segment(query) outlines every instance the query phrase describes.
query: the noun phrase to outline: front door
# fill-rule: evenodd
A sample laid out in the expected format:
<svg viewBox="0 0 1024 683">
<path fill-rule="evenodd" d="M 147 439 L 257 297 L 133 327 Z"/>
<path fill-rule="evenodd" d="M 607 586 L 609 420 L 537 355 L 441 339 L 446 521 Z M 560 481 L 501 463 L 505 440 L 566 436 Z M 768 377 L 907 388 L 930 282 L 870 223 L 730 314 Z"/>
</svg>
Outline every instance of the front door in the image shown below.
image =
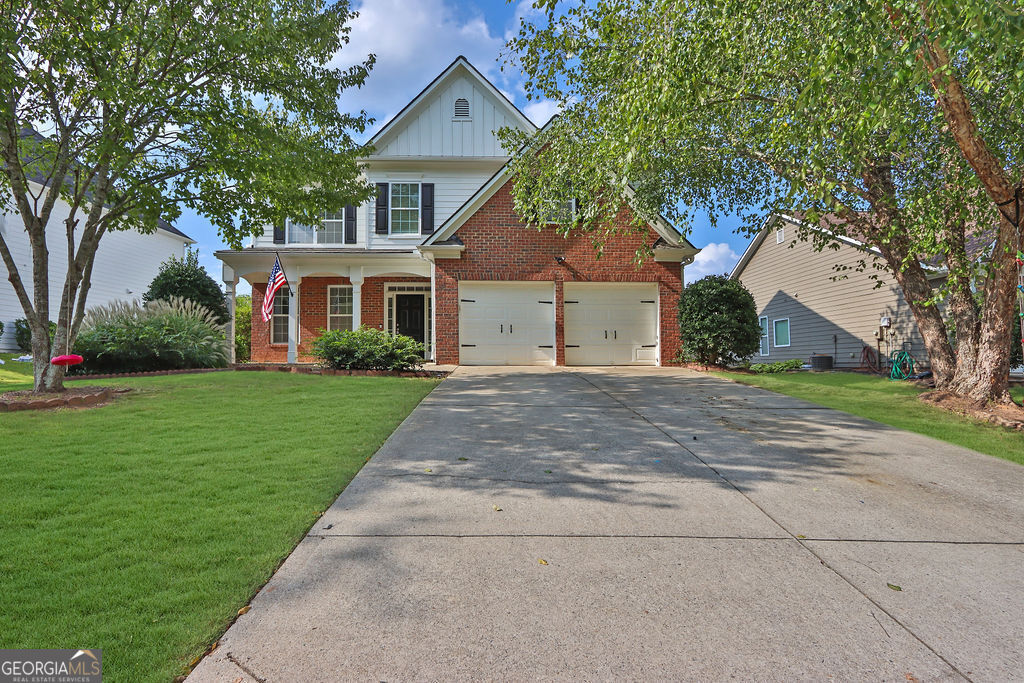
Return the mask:
<svg viewBox="0 0 1024 683">
<path fill-rule="evenodd" d="M 395 311 L 396 333 L 410 337 L 421 343 L 425 343 L 424 333 L 425 309 L 425 297 L 421 294 L 395 294 Z"/>
</svg>

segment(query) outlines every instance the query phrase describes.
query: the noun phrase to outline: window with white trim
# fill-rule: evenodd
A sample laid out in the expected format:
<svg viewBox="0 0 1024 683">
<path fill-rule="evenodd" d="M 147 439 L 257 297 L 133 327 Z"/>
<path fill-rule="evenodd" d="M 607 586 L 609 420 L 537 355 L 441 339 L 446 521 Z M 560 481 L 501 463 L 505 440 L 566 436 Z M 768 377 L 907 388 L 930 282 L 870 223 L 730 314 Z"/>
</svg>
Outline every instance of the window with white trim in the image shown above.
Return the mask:
<svg viewBox="0 0 1024 683">
<path fill-rule="evenodd" d="M 289 291 L 288 287 L 282 287 L 275 293 L 271 319 L 271 344 L 288 344 L 289 298 Z"/>
<path fill-rule="evenodd" d="M 336 212 L 326 212 L 323 218 L 318 226 L 304 225 L 292 220 L 288 220 L 287 243 L 292 244 L 344 244 L 344 209 Z"/>
<path fill-rule="evenodd" d="M 352 330 L 353 320 L 353 289 L 351 285 L 328 286 L 328 307 L 327 330 Z"/>
<path fill-rule="evenodd" d="M 317 230 L 317 243 L 326 244 L 340 244 L 344 243 L 344 210 L 340 210 L 335 212 L 326 212 L 322 221 L 321 228 Z"/>
<path fill-rule="evenodd" d="M 420 183 L 390 183 L 390 230 L 392 235 L 418 235 L 420 231 Z"/>
<path fill-rule="evenodd" d="M 782 244 L 785 240 L 785 232 L 784 228 L 778 228 L 776 231 L 776 244 Z"/>
<path fill-rule="evenodd" d="M 787 347 L 791 345 L 790 322 L 789 318 L 773 320 L 774 347 Z"/>
<path fill-rule="evenodd" d="M 287 242 L 291 244 L 311 244 L 315 242 L 316 235 L 316 231 L 313 226 L 305 225 L 289 220 L 288 223 L 288 229 Z"/>
<path fill-rule="evenodd" d="M 761 333 L 759 355 L 762 356 L 767 356 L 770 354 L 769 341 L 769 321 L 767 316 L 761 316 L 759 319 Z"/>
</svg>

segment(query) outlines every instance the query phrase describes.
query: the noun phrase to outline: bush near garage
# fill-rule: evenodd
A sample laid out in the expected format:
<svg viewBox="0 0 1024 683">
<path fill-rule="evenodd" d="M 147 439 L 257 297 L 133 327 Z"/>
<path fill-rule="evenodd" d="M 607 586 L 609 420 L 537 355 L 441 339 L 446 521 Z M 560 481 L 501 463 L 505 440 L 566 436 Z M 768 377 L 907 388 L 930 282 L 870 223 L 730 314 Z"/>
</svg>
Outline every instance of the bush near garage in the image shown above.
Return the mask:
<svg viewBox="0 0 1024 683">
<path fill-rule="evenodd" d="M 422 344 L 407 336 L 393 334 L 373 327 L 363 326 L 356 330 L 345 330 L 321 331 L 321 335 L 312 343 L 312 354 L 325 366 L 332 369 L 365 370 L 384 370 L 399 371 L 413 369 L 422 364 L 425 350 Z"/>
<path fill-rule="evenodd" d="M 683 348 L 681 352 L 684 360 L 705 365 L 735 365 L 753 355 L 759 349 L 761 332 L 753 296 L 740 282 L 723 275 L 710 275 L 686 286 L 680 295 L 679 306 L 679 320 Z"/>
<path fill-rule="evenodd" d="M 84 357 L 83 363 L 72 367 L 69 374 L 97 374 L 139 372 L 180 369 L 225 367 L 229 361 L 228 345 L 217 317 L 206 308 L 194 302 L 177 297 L 166 301 L 160 300 L 142 304 L 135 302 L 119 302 L 90 310 L 74 346 L 74 352 Z"/>
</svg>

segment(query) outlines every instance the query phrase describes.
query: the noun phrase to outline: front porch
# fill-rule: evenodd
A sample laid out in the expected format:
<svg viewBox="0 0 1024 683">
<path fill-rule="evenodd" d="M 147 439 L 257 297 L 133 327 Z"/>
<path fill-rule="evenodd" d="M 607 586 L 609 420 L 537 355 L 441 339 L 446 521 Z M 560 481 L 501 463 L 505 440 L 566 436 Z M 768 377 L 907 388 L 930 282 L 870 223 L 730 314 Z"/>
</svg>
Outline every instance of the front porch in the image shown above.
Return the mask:
<svg viewBox="0 0 1024 683">
<path fill-rule="evenodd" d="M 427 360 L 432 359 L 434 346 L 432 264 L 413 252 L 314 249 L 302 250 L 247 249 L 216 253 L 223 262 L 224 278 L 233 312 L 236 285 L 243 279 L 252 285 L 251 360 L 256 363 L 313 363 L 312 343 L 325 330 L 347 330 L 366 325 L 411 337 L 424 344 Z M 289 285 L 275 296 L 272 319 L 266 323 L 262 317 L 262 309 L 269 273 L 278 254 Z M 233 348 L 233 328 L 230 333 Z"/>
</svg>

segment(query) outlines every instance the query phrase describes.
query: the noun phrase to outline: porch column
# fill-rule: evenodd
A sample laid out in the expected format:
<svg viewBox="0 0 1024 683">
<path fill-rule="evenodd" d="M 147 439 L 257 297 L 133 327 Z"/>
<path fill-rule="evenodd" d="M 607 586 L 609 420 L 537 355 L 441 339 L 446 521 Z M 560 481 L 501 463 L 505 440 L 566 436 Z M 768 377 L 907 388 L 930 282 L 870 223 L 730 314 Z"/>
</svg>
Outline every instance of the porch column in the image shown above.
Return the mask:
<svg viewBox="0 0 1024 683">
<path fill-rule="evenodd" d="M 289 272 L 286 271 L 289 287 L 288 330 L 288 338 L 287 361 L 290 364 L 297 363 L 297 351 L 299 339 L 299 308 L 300 304 L 299 293 L 301 278 L 296 271 Z"/>
<path fill-rule="evenodd" d="M 237 362 L 236 355 L 235 339 L 236 333 L 236 291 L 237 279 L 230 281 L 225 281 L 227 292 L 227 303 L 229 315 L 229 320 L 226 326 L 227 337 L 227 341 L 229 348 L 229 361 L 232 365 Z"/>
<path fill-rule="evenodd" d="M 430 317 L 430 325 L 431 333 L 429 343 L 429 348 L 427 351 L 428 360 L 435 360 L 436 356 L 435 352 L 436 346 L 436 332 L 437 328 L 435 310 L 436 312 L 436 264 L 433 259 L 430 259 L 430 304 L 428 314 Z"/>
<path fill-rule="evenodd" d="M 364 281 L 362 267 L 353 267 L 350 271 L 350 281 L 352 285 L 352 326 L 353 330 L 359 329 L 361 322 L 361 287 Z"/>
</svg>

